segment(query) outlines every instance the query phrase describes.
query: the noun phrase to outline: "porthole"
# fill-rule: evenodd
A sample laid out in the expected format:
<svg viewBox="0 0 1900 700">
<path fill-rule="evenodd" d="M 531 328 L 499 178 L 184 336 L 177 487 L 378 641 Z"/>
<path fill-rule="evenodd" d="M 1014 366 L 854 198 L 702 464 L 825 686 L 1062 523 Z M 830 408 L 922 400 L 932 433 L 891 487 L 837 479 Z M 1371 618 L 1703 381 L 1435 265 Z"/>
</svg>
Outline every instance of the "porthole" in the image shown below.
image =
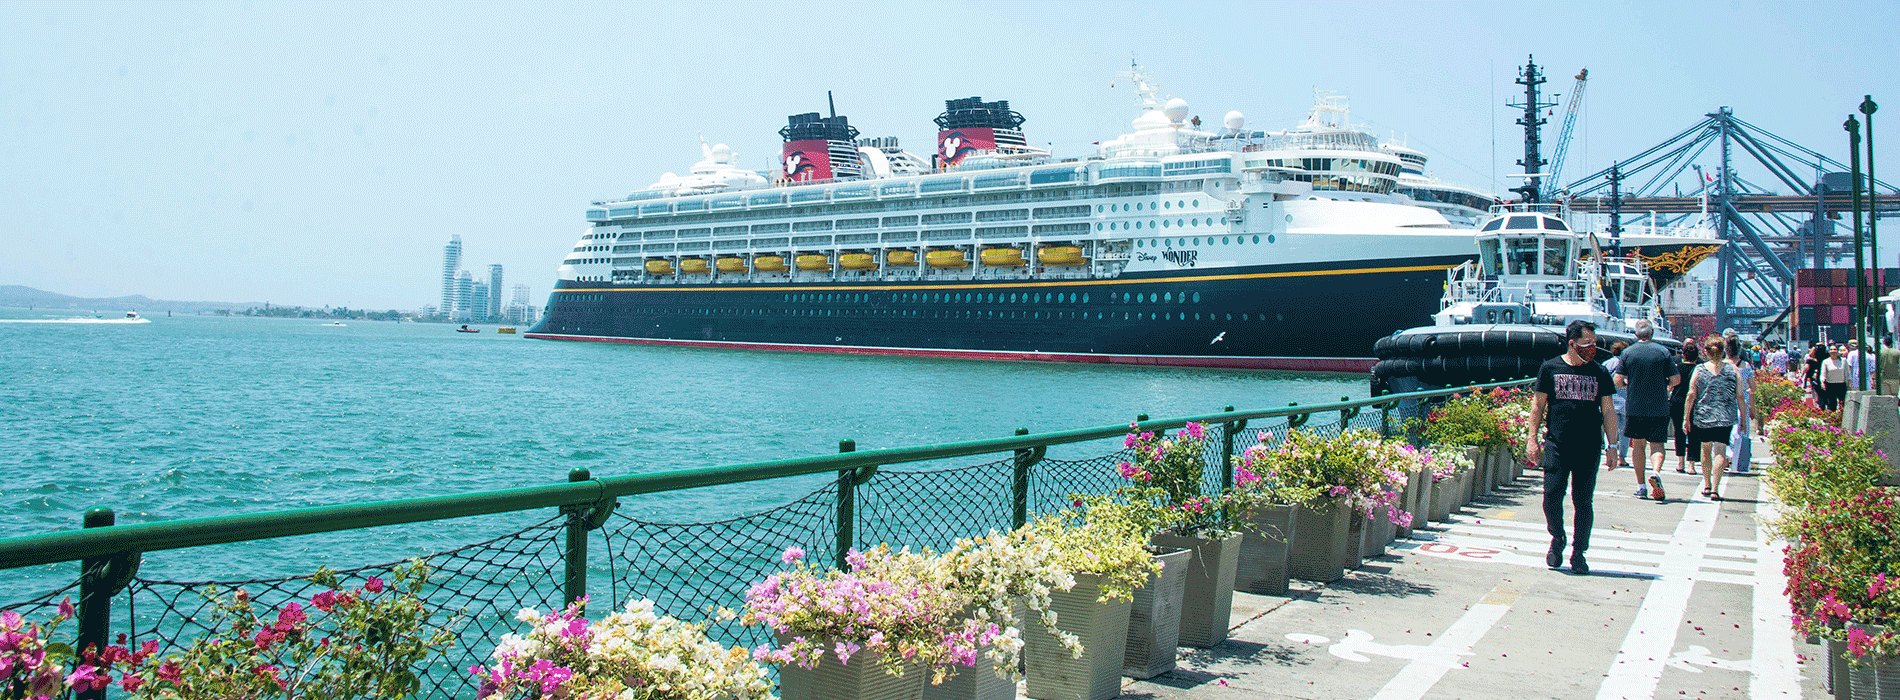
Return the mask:
<svg viewBox="0 0 1900 700">
<path fill-rule="evenodd" d="M 1225 316 L 1224 320 L 1229 321 L 1233 321 L 1233 314 L 1227 313 Z"/>
<path fill-rule="evenodd" d="M 1121 302 L 1126 303 L 1130 301 L 1130 294 L 1125 292 L 1121 296 Z"/>
<path fill-rule="evenodd" d="M 1226 245 L 1230 244 L 1230 239 L 1227 237 L 1222 237 L 1221 241 L 1222 245 Z"/>
<path fill-rule="evenodd" d="M 1194 200 L 1192 200 L 1192 204 L 1196 207 L 1200 206 L 1200 203 L 1198 199 Z"/>
<path fill-rule="evenodd" d="M 1144 203 L 1138 202 L 1135 204 L 1135 208 L 1138 212 L 1144 208 Z"/>
<path fill-rule="evenodd" d="M 1164 208 L 1172 208 L 1172 203 L 1166 202 L 1164 202 Z"/>
<path fill-rule="evenodd" d="M 1170 223 L 1166 220 L 1162 220 L 1161 223 L 1163 227 L 1168 227 Z"/>
<path fill-rule="evenodd" d="M 1255 244 L 1261 243 L 1260 242 L 1259 236 L 1255 235 L 1257 236 L 1253 236 L 1252 242 Z"/>
<path fill-rule="evenodd" d="M 1173 302 L 1173 296 L 1171 292 L 1169 292 L 1164 294 L 1163 298 L 1166 301 Z"/>
<path fill-rule="evenodd" d="M 1098 221 L 1095 225 L 1095 230 L 1099 231 L 1103 230 L 1103 224 Z"/>
<path fill-rule="evenodd" d="M 1195 321 L 1200 321 L 1201 319 L 1201 313 L 1197 312 L 1196 312 L 1193 317 Z"/>
<path fill-rule="evenodd" d="M 1201 296 L 1199 292 L 1194 292 L 1192 301 L 1195 303 L 1201 303 Z"/>
<path fill-rule="evenodd" d="M 1187 245 L 1187 239 L 1183 238 L 1178 240 L 1177 245 L 1184 247 Z"/>
<path fill-rule="evenodd" d="M 1268 243 L 1270 244 L 1275 242 L 1275 236 L 1270 234 L 1268 237 Z M 1257 243 L 1257 236 L 1256 241 Z"/>
<path fill-rule="evenodd" d="M 1283 314 L 1275 313 L 1275 320 L 1283 322 L 1284 318 Z"/>
<path fill-rule="evenodd" d="M 1187 225 L 1182 221 L 1184 220 L 1177 219 L 1176 221 L 1176 225 L 1179 226 L 1183 226 Z"/>
<path fill-rule="evenodd" d="M 1246 321 L 1250 320 L 1248 313 L 1243 312 L 1241 315 L 1241 320 Z"/>
<path fill-rule="evenodd" d="M 1088 303 L 1090 299 L 1089 294 L 1085 293 L 1081 297 L 1082 303 Z"/>
<path fill-rule="evenodd" d="M 1129 203 L 1123 203 L 1121 207 L 1122 211 L 1129 211 L 1130 207 Z"/>
<path fill-rule="evenodd" d="M 1137 240 L 1137 248 L 1144 247 L 1145 243 L 1145 241 L 1139 240 Z"/>
<path fill-rule="evenodd" d="M 1200 238 L 1197 237 L 1193 239 L 1193 245 L 1198 246 L 1202 243 L 1201 242 Z"/>
<path fill-rule="evenodd" d="M 1291 215 L 1287 215 L 1285 220 L 1289 223 L 1293 221 L 1293 216 Z"/>
</svg>

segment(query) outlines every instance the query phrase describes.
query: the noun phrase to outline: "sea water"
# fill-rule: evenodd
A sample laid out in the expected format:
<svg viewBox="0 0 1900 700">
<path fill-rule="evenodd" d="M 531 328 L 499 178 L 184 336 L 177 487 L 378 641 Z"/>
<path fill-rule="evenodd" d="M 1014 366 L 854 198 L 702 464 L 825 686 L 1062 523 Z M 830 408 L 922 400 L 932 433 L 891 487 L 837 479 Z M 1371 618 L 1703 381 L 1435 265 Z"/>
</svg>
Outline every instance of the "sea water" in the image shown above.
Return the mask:
<svg viewBox="0 0 1900 700">
<path fill-rule="evenodd" d="M 828 454 L 846 437 L 865 450 L 1009 436 L 1018 426 L 1041 432 L 1126 423 L 1141 412 L 1157 418 L 1330 401 L 1367 395 L 1361 376 L 741 351 L 532 340 L 493 332 L 457 333 L 451 325 L 205 316 L 152 317 L 145 323 L 102 322 L 122 315 L 0 309 L 0 531 L 1 538 L 77 528 L 89 507 L 111 507 L 120 525 L 561 483 L 576 466 L 610 476 Z M 550 511 L 147 554 L 140 576 L 211 581 L 307 573 L 318 565 L 358 566 L 446 550 L 552 516 Z M 823 486 L 823 476 L 624 499 L 621 512 L 657 522 L 692 521 L 774 507 Z M 0 571 L 0 606 L 73 582 L 78 566 L 69 563 Z M 1096 455 L 1113 448 L 1099 443 L 1075 448 Z"/>
</svg>

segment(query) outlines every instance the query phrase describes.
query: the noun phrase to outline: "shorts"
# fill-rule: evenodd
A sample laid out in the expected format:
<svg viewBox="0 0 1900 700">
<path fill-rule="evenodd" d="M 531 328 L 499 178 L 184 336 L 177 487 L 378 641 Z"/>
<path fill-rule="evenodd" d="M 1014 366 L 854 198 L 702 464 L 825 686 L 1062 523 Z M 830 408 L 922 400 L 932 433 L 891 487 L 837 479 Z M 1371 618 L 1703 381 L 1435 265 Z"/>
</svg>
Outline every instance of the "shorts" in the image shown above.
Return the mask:
<svg viewBox="0 0 1900 700">
<path fill-rule="evenodd" d="M 1630 440 L 1641 440 L 1659 444 L 1665 443 L 1669 439 L 1670 417 L 1666 416 L 1632 416 L 1627 418 L 1627 423 L 1625 436 Z"/>
<path fill-rule="evenodd" d="M 1730 425 L 1703 427 L 1693 427 L 1690 432 L 1689 439 L 1692 443 L 1697 444 L 1717 443 L 1727 445 L 1729 441 L 1734 426 Z"/>
</svg>

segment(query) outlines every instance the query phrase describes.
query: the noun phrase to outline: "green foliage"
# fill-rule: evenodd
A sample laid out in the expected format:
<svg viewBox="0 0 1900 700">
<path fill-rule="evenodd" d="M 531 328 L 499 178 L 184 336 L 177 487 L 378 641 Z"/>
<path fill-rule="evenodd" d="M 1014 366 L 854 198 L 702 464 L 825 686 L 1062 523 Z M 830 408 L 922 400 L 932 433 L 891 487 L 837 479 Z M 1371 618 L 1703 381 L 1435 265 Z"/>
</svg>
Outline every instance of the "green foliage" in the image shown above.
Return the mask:
<svg viewBox="0 0 1900 700">
<path fill-rule="evenodd" d="M 1076 508 L 1040 517 L 1029 526 L 1034 536 L 1053 543 L 1057 551 L 1057 561 L 1062 568 L 1074 574 L 1097 574 L 1105 577 L 1101 599 L 1132 599 L 1132 591 L 1145 586 L 1149 576 L 1161 568 L 1147 548 L 1149 537 L 1161 527 L 1154 509 L 1102 495 L 1076 497 Z"/>
<path fill-rule="evenodd" d="M 213 588 L 205 593 L 213 610 L 210 628 L 221 632 L 201 638 L 180 652 L 150 656 L 126 673 L 135 689 L 131 696 L 138 699 L 193 700 L 200 698 L 407 698 L 421 690 L 415 669 L 453 644 L 454 636 L 431 622 L 432 611 L 420 597 L 427 581 L 427 567 L 418 559 L 395 569 L 391 585 L 372 577 L 362 587 L 344 588 L 332 571 L 319 570 L 311 579 L 326 589 L 309 599 L 309 608 L 293 600 L 274 612 L 261 609 L 242 588 L 225 594 Z"/>
<path fill-rule="evenodd" d="M 1796 413 L 1779 416 L 1769 427 L 1769 442 L 1775 461 L 1765 471 L 1768 488 L 1784 506 L 1782 522 L 1775 525 L 1786 531 L 1815 507 L 1868 490 L 1884 475 L 1887 467 L 1884 455 L 1874 447 L 1873 436 L 1848 433 L 1824 419 Z"/>
<path fill-rule="evenodd" d="M 1752 392 L 1753 406 L 1751 417 L 1756 425 L 1766 425 L 1785 403 L 1804 404 L 1805 390 L 1783 377 L 1774 373 L 1765 371 L 1755 373 L 1752 383 Z"/>
</svg>

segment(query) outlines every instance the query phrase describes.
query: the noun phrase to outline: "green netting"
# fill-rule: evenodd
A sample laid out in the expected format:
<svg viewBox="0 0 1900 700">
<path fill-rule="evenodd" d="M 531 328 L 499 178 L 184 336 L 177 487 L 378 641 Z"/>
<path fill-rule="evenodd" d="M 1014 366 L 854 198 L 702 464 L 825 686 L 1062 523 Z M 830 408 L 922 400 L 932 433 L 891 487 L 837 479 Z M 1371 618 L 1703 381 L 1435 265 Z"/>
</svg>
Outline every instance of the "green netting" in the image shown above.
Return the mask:
<svg viewBox="0 0 1900 700">
<path fill-rule="evenodd" d="M 766 631 L 712 618 L 716 607 L 741 608 L 747 588 L 783 566 L 778 557 L 788 546 L 802 547 L 814 561 L 831 562 L 837 547 L 840 480 L 834 479 L 780 506 L 701 522 L 661 522 L 629 516 L 637 505 L 659 513 L 691 509 L 660 494 L 626 498 L 588 538 L 587 572 L 592 617 L 636 599 L 652 599 L 659 611 L 682 619 L 709 622 L 709 634 L 722 643 L 756 646 L 770 639 Z M 424 698 L 473 698 L 478 686 L 468 667 L 483 664 L 502 635 L 520 631 L 513 615 L 523 607 L 551 610 L 563 604 L 565 531 L 573 514 L 552 514 L 548 519 L 510 533 L 457 549 L 420 556 L 431 568 L 429 600 L 440 612 L 432 622 L 452 631 L 460 642 L 424 670 Z M 1011 528 L 1014 518 L 1015 456 L 1006 454 L 999 459 L 963 466 L 911 470 L 883 468 L 854 488 L 852 544 L 944 549 L 958 538 Z M 130 631 L 133 643 L 145 638 L 191 640 L 211 632 L 206 590 L 242 587 L 263 606 L 275 607 L 292 600 L 304 601 L 322 589 L 307 576 L 268 579 L 184 581 L 135 578 L 115 607 L 113 630 Z M 1103 493 L 1125 484 L 1116 467 L 1131 455 L 1118 442 L 1098 444 L 1109 453 L 1075 460 L 1045 458 L 1028 467 L 1028 517 L 1069 507 L 1075 494 Z M 1274 418 L 1234 432 L 1234 453 L 1263 442 L 1276 445 L 1287 433 L 1287 421 Z M 1210 491 L 1218 489 L 1224 469 L 1221 446 L 1225 425 L 1207 425 L 1212 439 L 1204 471 Z M 402 561 L 363 566 L 329 562 L 346 584 L 358 584 L 371 576 L 387 577 Z M 38 611 L 56 604 L 70 586 L 7 607 Z M 1318 414 L 1303 430 L 1332 435 L 1342 430 L 1336 414 Z M 1371 408 L 1354 417 L 1348 425 L 1378 430 L 1381 413 Z M 767 494 L 791 480 L 744 485 Z M 713 491 L 706 503 L 717 503 L 726 492 Z"/>
</svg>

